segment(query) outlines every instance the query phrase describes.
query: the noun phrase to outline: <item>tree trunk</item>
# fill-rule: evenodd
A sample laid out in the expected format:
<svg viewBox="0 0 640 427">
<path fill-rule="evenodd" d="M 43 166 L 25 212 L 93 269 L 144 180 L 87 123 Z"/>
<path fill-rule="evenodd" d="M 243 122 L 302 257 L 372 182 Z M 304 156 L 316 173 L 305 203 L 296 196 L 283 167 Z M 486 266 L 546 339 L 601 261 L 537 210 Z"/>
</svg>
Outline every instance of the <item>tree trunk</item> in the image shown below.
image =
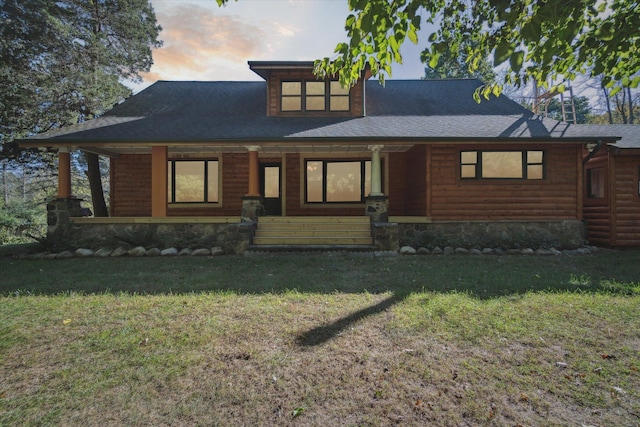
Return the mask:
<svg viewBox="0 0 640 427">
<path fill-rule="evenodd" d="M 8 204 L 9 200 L 9 195 L 7 185 L 6 175 L 7 167 L 7 161 L 6 159 L 2 159 L 2 178 L 3 198 L 5 206 Z"/>
<path fill-rule="evenodd" d="M 89 180 L 90 187 L 93 207 L 95 217 L 109 217 L 104 196 L 98 155 L 93 153 L 83 152 L 87 162 L 87 176 Z"/>
<path fill-rule="evenodd" d="M 633 99 L 631 91 L 631 88 L 628 87 L 627 90 L 628 97 L 629 117 L 629 124 L 633 124 L 634 122 L 634 113 L 633 109 L 634 107 L 633 103 Z"/>
<path fill-rule="evenodd" d="M 613 124 L 613 118 L 611 108 L 609 95 L 606 88 L 602 87 L 606 103 L 607 112 L 609 120 L 609 124 Z"/>
</svg>

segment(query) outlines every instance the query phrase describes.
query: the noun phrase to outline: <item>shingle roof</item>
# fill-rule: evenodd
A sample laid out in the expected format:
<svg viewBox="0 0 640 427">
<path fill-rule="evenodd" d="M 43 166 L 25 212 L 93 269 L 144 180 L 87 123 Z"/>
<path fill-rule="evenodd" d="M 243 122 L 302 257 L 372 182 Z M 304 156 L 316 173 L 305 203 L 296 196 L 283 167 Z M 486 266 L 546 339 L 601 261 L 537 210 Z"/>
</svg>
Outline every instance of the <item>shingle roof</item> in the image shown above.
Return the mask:
<svg viewBox="0 0 640 427">
<path fill-rule="evenodd" d="M 49 142 L 85 144 L 93 142 L 197 142 L 304 139 L 395 139 L 452 140 L 485 139 L 515 140 L 586 139 L 593 140 L 595 136 L 618 136 L 607 129 L 586 128 L 541 118 L 503 95 L 477 104 L 472 98 L 473 91 L 481 84 L 478 80 L 427 80 L 387 81 L 384 88 L 375 81 L 366 82 L 366 117 L 266 117 L 266 82 L 178 82 L 160 81 L 128 99 L 101 117 L 84 123 L 34 136 L 30 141 L 45 139 Z"/>
<path fill-rule="evenodd" d="M 614 147 L 621 149 L 640 149 L 640 125 L 624 124 L 600 125 L 590 125 L 583 124 L 579 125 L 575 125 L 578 129 L 585 134 L 598 135 L 613 135 L 620 138 L 617 142 L 608 144 Z"/>
</svg>

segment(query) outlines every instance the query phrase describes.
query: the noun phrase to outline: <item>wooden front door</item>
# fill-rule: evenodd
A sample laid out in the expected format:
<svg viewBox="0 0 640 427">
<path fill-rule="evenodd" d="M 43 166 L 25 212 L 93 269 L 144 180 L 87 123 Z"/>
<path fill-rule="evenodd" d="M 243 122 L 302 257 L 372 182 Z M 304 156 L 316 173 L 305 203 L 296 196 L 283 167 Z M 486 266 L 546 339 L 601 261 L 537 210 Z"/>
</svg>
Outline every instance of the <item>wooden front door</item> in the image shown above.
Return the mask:
<svg viewBox="0 0 640 427">
<path fill-rule="evenodd" d="M 264 208 L 266 216 L 282 216 L 281 165 L 281 163 L 260 163 L 261 177 L 261 193 L 264 197 Z"/>
</svg>

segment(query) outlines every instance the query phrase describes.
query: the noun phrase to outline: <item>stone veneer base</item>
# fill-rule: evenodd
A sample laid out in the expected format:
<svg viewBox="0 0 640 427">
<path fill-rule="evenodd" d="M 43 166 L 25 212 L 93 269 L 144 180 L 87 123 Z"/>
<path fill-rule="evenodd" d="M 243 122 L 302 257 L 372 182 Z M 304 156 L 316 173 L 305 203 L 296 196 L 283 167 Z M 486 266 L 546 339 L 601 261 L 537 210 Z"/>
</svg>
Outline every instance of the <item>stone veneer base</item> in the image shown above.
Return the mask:
<svg viewBox="0 0 640 427">
<path fill-rule="evenodd" d="M 424 224 L 399 224 L 399 238 L 400 246 L 424 247 L 428 249 L 439 247 L 484 248 L 488 247 L 501 248 L 551 248 L 549 247 L 572 249 L 582 247 L 586 242 L 586 230 L 583 222 L 576 220 L 561 220 L 557 221 L 498 221 L 476 222 L 439 222 Z"/>
</svg>

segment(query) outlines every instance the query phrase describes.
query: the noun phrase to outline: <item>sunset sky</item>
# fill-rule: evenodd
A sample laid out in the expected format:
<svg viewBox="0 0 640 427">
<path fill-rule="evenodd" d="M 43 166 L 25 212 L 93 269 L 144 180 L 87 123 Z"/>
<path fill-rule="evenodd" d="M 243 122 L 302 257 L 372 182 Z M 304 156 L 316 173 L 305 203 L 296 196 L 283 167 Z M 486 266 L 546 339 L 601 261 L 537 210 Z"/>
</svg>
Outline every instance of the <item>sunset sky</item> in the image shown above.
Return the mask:
<svg viewBox="0 0 640 427">
<path fill-rule="evenodd" d="M 219 9 L 215 0 L 151 0 L 159 22 L 163 29 L 159 36 L 164 43 L 163 47 L 154 51 L 154 65 L 149 73 L 145 75 L 145 84 L 132 86 L 136 92 L 158 80 L 195 80 L 204 81 L 227 80 L 259 80 L 258 76 L 249 70 L 247 60 L 312 60 L 333 55 L 334 48 L 340 41 L 346 41 L 344 22 L 349 13 L 346 0 L 239 0 Z M 421 42 L 426 41 L 427 35 L 423 34 L 418 46 L 409 42 L 403 47 L 404 65 L 394 67 L 393 79 L 414 79 L 424 75 L 424 66 L 419 59 Z"/>
</svg>

